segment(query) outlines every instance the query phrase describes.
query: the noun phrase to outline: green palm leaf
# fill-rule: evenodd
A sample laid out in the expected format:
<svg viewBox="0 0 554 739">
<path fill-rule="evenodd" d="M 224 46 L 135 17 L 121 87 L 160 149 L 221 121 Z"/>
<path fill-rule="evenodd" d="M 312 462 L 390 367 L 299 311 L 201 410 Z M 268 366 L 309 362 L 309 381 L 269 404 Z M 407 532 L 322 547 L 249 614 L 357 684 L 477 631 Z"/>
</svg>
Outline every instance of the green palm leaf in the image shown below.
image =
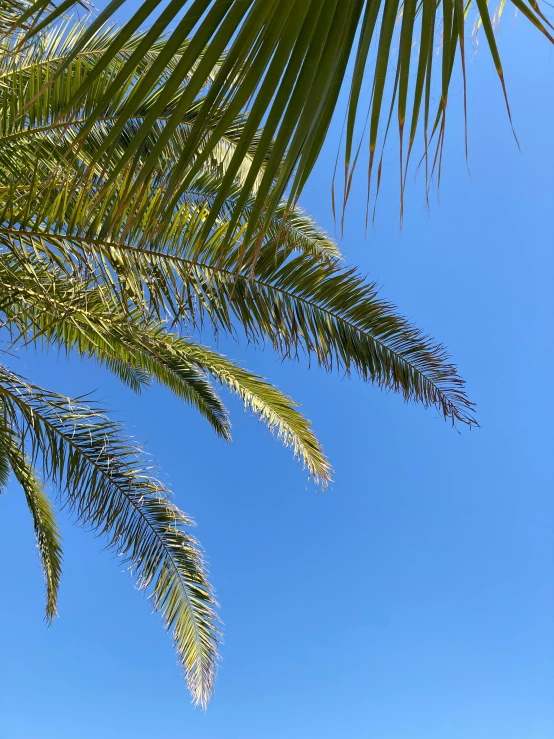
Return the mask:
<svg viewBox="0 0 554 739">
<path fill-rule="evenodd" d="M 5 368 L 0 368 L 0 393 L 10 424 L 27 442 L 31 459 L 41 461 L 45 477 L 55 483 L 80 522 L 107 536 L 111 547 L 127 562 L 140 589 L 147 591 L 154 609 L 160 612 L 167 628 L 172 630 L 175 646 L 195 702 L 204 706 L 212 693 L 217 656 L 218 630 L 214 596 L 206 577 L 203 559 L 197 543 L 186 531 L 194 522 L 169 501 L 167 489 L 150 474 L 151 466 L 141 459 L 141 450 L 122 436 L 120 425 L 109 420 L 101 409 L 86 405 L 79 399 L 65 398 L 26 382 Z M 23 476 L 19 481 L 28 484 Z"/>
<path fill-rule="evenodd" d="M 473 410 L 462 380 L 443 349 L 378 296 L 375 285 L 343 264 L 338 246 L 294 203 L 315 161 L 332 114 L 358 23 L 362 22 L 347 127 L 346 197 L 352 178 L 353 128 L 372 39 L 378 43 L 370 137 L 376 136 L 388 89 L 381 76 L 391 58 L 397 9 L 403 7 L 395 85 L 401 137 L 409 114 L 411 49 L 420 17 L 423 31 L 406 159 L 410 156 L 421 106 L 425 132 L 442 142 L 446 96 L 456 49 L 464 37 L 460 3 L 402 5 L 385 0 L 380 26 L 381 6 L 358 0 L 194 0 L 182 14 L 183 0 L 169 0 L 154 27 L 138 32 L 158 1 L 148 0 L 122 30 L 105 25 L 117 2 L 89 25 L 62 20 L 72 1 L 54 7 L 43 0 L 33 5 L 10 3 L 0 14 L 4 45 L 0 47 L 0 312 L 13 349 L 29 345 L 60 349 L 100 362 L 136 392 L 156 381 L 198 410 L 221 438 L 230 439 L 230 417 L 213 384 L 230 390 L 296 455 L 315 480 L 327 485 L 332 470 L 309 423 L 292 400 L 262 378 L 191 338 L 200 327 L 272 346 L 284 358 L 304 356 L 327 368 L 354 373 L 411 401 L 438 408 L 444 418 L 473 424 Z M 142 454 L 99 407 L 47 391 L 0 367 L 0 489 L 12 470 L 24 491 L 33 519 L 47 586 L 47 618 L 54 616 L 61 565 L 61 547 L 53 511 L 42 484 L 54 486 L 79 521 L 106 536 L 111 547 L 127 561 L 139 586 L 147 591 L 172 635 L 195 702 L 205 706 L 213 690 L 219 635 L 214 599 L 197 542 L 188 535 L 192 520 L 173 505 Z M 443 96 L 437 112 L 430 107 L 435 22 L 445 10 L 450 46 L 443 54 Z M 179 17 L 175 31 L 163 36 L 171 22 Z"/>
<path fill-rule="evenodd" d="M 27 504 L 32 516 L 38 551 L 46 585 L 46 621 L 51 623 L 57 611 L 57 603 L 62 561 L 62 553 L 61 540 L 56 521 L 54 509 L 32 464 L 24 451 L 24 438 L 15 433 L 9 422 L 10 413 L 9 404 L 1 397 L 0 402 L 0 488 L 6 488 L 11 471 L 25 493 Z"/>
<path fill-rule="evenodd" d="M 369 113 L 369 146 L 372 163 L 387 111 L 396 108 L 401 143 L 407 122 L 410 128 L 408 153 L 412 148 L 424 105 L 423 137 L 425 154 L 431 137 L 436 139 L 438 159 L 444 139 L 444 122 L 453 68 L 458 52 L 464 68 L 464 23 L 473 3 L 427 0 L 418 3 L 389 0 L 299 0 L 171 0 L 111 82 L 102 100 L 93 109 L 87 126 L 91 127 L 104 115 L 110 98 L 124 98 L 137 63 L 156 46 L 172 22 L 182 15 L 153 65 L 125 100 L 117 128 L 123 128 L 146 101 L 154 99 L 117 169 L 132 162 L 150 133 L 151 126 L 170 102 L 174 106 L 166 124 L 162 141 L 152 150 L 151 159 L 139 176 L 138 188 L 156 164 L 164 145 L 178 127 L 186 109 L 200 100 L 198 115 L 166 192 L 166 203 L 172 203 L 220 144 L 222 132 L 250 105 L 249 120 L 238 141 L 221 194 L 204 226 L 206 237 L 243 164 L 245 151 L 250 151 L 253 158 L 243 197 L 255 195 L 253 223 L 267 227 L 288 187 L 289 202 L 295 202 L 319 154 L 344 83 L 348 60 L 354 58 L 354 71 L 348 87 L 349 99 L 345 141 L 345 200 L 351 180 L 358 114 L 363 83 L 372 91 Z M 141 25 L 158 12 L 159 0 L 145 0 L 105 51 L 98 73 L 112 65 Z M 54 77 L 64 75 L 74 59 L 92 41 L 124 1 L 112 0 L 74 45 Z M 515 8 L 552 42 L 551 27 L 535 0 L 511 0 Z M 494 63 L 503 87 L 504 77 L 486 2 L 479 0 L 475 4 Z M 44 0 L 32 4 L 27 16 L 45 17 L 26 37 L 51 23 L 61 11 L 48 9 Z M 90 88 L 86 81 L 76 84 L 65 109 L 67 113 L 79 107 Z M 434 78 L 438 79 L 439 103 L 434 112 L 429 110 Z M 418 70 L 413 91 L 406 85 L 412 70 Z M 386 78 L 390 67 L 400 83 L 390 86 Z M 108 152 L 115 138 L 108 136 L 101 149 Z M 186 40 L 190 42 L 176 62 L 176 54 Z M 408 165 L 401 146 L 401 172 Z M 263 122 L 265 135 L 255 139 Z M 370 65 L 373 48 L 376 52 L 376 64 Z M 430 53 L 438 46 L 438 55 Z"/>
<path fill-rule="evenodd" d="M 56 522 L 54 509 L 35 470 L 19 446 L 12 444 L 9 453 L 10 464 L 15 477 L 25 493 L 27 504 L 32 515 L 37 544 L 46 585 L 46 622 L 51 623 L 57 612 L 57 603 L 59 586 L 61 575 L 62 554 L 60 534 Z"/>
<path fill-rule="evenodd" d="M 0 254 L 0 309 L 6 318 L 6 327 L 12 334 L 14 342 L 36 343 L 40 341 L 96 358 L 137 391 L 152 379 L 156 379 L 179 397 L 195 406 L 223 438 L 230 439 L 230 425 L 226 410 L 208 380 L 208 374 L 240 396 L 248 409 L 252 410 L 307 467 L 316 482 L 328 483 L 330 476 L 330 466 L 308 422 L 296 409 L 295 403 L 261 378 L 250 373 L 219 354 L 167 331 L 164 324 L 152 321 L 146 324 L 139 314 L 132 315 L 122 312 L 115 296 L 94 286 L 87 288 L 86 281 L 70 282 L 48 264 L 48 270 L 35 258 L 21 259 Z"/>
<path fill-rule="evenodd" d="M 293 255 L 276 247 L 261 251 L 252 267 L 248 266 L 254 245 L 245 251 L 240 244 L 224 253 L 220 247 L 222 236 L 200 249 L 191 237 L 183 248 L 147 249 L 123 242 L 116 243 L 88 237 L 59 236 L 20 229 L 17 237 L 26 241 L 29 249 L 43 253 L 46 259 L 56 258 L 67 264 L 87 264 L 96 278 L 116 289 L 121 303 L 140 311 L 142 306 L 153 306 L 158 315 L 170 315 L 176 320 L 195 325 L 209 318 L 215 330 L 233 331 L 238 323 L 252 341 L 268 340 L 283 356 L 294 357 L 301 351 L 314 356 L 323 367 L 358 372 L 363 379 L 402 393 L 406 399 L 437 407 L 445 418 L 474 424 L 472 405 L 467 398 L 462 380 L 447 359 L 444 349 L 396 313 L 394 307 L 379 298 L 375 286 L 364 281 L 356 272 L 307 254 Z M 9 235 L 8 230 L 0 227 L 0 234 Z M 20 250 L 21 246 L 12 243 L 9 248 Z M 116 283 L 113 279 L 114 271 L 120 276 Z"/>
<path fill-rule="evenodd" d="M 185 351 L 189 359 L 208 372 L 220 383 L 228 388 L 242 399 L 246 408 L 252 410 L 287 447 L 292 447 L 295 456 L 303 462 L 316 483 L 320 481 L 325 487 L 331 478 L 331 468 L 320 444 L 313 432 L 309 422 L 296 410 L 297 404 L 263 379 L 238 366 L 225 357 L 207 348 L 187 341 Z"/>
</svg>

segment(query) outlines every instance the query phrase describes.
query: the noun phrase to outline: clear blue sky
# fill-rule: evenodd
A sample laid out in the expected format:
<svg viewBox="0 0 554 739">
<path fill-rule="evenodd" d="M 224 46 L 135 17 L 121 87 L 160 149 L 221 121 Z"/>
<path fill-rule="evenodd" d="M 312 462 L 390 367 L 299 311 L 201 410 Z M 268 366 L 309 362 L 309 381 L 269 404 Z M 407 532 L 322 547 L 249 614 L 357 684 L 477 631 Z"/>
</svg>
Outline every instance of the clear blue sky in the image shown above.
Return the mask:
<svg viewBox="0 0 554 739">
<path fill-rule="evenodd" d="M 207 550 L 225 624 L 224 656 L 214 700 L 206 713 L 192 708 L 167 635 L 101 541 L 62 518 L 65 559 L 59 618 L 50 630 L 43 624 L 43 589 L 28 512 L 14 484 L 0 500 L 0 736 L 4 739 L 107 739 L 185 736 L 197 739 L 366 739 L 551 739 L 554 734 L 554 481 L 552 461 L 554 402 L 553 96 L 554 66 L 551 49 L 507 8 L 500 33 L 521 155 L 513 141 L 485 45 L 469 63 L 470 180 L 463 161 L 460 86 L 455 87 L 440 203 L 433 202 L 430 218 L 422 206 L 422 180 L 410 187 L 404 231 L 398 229 L 395 148 L 389 154 L 391 177 L 383 185 L 376 229 L 364 239 L 365 190 L 362 178 L 353 195 L 343 247 L 347 257 L 383 285 L 383 294 L 449 347 L 468 383 L 483 428 L 458 434 L 436 416 L 359 382 L 279 362 L 272 353 L 223 342 L 224 350 L 270 378 L 304 405 L 337 470 L 332 488 L 319 496 L 289 454 L 233 401 L 234 444 L 221 443 L 195 413 L 158 389 L 137 399 L 94 365 L 29 354 L 10 365 L 37 382 L 67 394 L 95 390 L 159 460 L 176 493 L 178 504 L 197 518 L 198 535 Z M 329 186 L 337 140 L 336 129 L 303 197 L 303 204 L 331 231 Z"/>
</svg>

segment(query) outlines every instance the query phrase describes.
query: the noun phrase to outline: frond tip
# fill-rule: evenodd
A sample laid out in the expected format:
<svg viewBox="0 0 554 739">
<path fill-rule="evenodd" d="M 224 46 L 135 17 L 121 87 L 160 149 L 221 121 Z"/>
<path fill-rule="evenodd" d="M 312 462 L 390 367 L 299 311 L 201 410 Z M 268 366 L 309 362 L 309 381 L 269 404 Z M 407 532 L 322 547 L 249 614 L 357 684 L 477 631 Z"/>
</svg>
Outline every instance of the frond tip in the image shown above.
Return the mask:
<svg viewBox="0 0 554 739">
<path fill-rule="evenodd" d="M 189 359 L 207 372 L 241 398 L 246 408 L 258 416 L 287 448 L 292 448 L 295 457 L 299 459 L 307 469 L 316 484 L 326 487 L 331 480 L 332 469 L 320 443 L 313 431 L 310 423 L 298 410 L 295 402 L 261 377 L 251 373 L 223 356 L 209 349 L 191 342 L 183 342 L 184 350 Z"/>
<path fill-rule="evenodd" d="M 38 551 L 46 587 L 46 620 L 49 625 L 57 614 L 57 604 L 62 562 L 62 553 L 61 540 L 53 506 L 44 488 L 41 480 L 25 451 L 23 441 L 7 422 L 9 415 L 5 399 L 0 396 L 0 451 L 1 487 L 5 487 L 11 470 L 24 492 L 27 504 L 32 517 Z"/>
<path fill-rule="evenodd" d="M 57 614 L 57 606 L 59 586 L 61 576 L 62 556 L 61 539 L 56 521 L 54 509 L 35 470 L 26 458 L 21 454 L 20 449 L 12 448 L 10 452 L 10 461 L 15 476 L 24 491 L 28 506 L 32 516 L 38 549 L 46 586 L 46 622 L 50 625 Z"/>
</svg>

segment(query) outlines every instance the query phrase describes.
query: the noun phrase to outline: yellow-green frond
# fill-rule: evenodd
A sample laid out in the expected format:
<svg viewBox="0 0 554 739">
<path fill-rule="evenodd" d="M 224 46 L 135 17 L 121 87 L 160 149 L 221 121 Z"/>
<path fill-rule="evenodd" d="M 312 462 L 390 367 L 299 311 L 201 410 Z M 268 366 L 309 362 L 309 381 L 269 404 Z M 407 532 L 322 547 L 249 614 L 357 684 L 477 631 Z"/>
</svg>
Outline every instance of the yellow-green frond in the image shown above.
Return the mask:
<svg viewBox="0 0 554 739">
<path fill-rule="evenodd" d="M 63 397 L 27 382 L 5 368 L 0 368 L 0 393 L 11 427 L 25 440 L 30 458 L 42 465 L 44 477 L 57 486 L 64 500 L 80 522 L 106 537 L 110 545 L 128 564 L 138 586 L 149 594 L 151 604 L 161 615 L 168 630 L 172 631 L 175 646 L 195 703 L 205 705 L 211 696 L 216 669 L 219 633 L 213 593 L 207 578 L 202 554 L 196 541 L 187 531 L 194 523 L 169 500 L 169 491 L 152 476 L 152 465 L 145 461 L 140 450 L 123 436 L 120 425 L 110 421 L 102 409 L 86 405 L 81 400 Z"/>
</svg>

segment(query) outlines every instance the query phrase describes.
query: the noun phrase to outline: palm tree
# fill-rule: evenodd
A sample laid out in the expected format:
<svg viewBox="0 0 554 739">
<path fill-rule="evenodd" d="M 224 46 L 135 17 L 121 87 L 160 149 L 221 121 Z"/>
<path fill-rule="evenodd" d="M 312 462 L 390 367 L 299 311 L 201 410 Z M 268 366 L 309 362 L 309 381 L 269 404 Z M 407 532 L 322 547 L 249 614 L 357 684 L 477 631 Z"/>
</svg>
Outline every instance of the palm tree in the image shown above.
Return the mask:
<svg viewBox="0 0 554 739">
<path fill-rule="evenodd" d="M 246 236 L 268 228 L 285 193 L 289 207 L 296 202 L 319 154 L 344 83 L 349 77 L 349 94 L 344 134 L 343 194 L 340 201 L 343 217 L 363 137 L 356 129 L 365 82 L 369 105 L 363 104 L 364 131 L 369 130 L 368 208 L 370 194 L 378 190 L 383 160 L 376 165 L 380 144 L 387 136 L 394 112 L 399 136 L 401 208 L 405 181 L 416 136 L 420 131 L 427 184 L 441 166 L 449 88 L 459 58 L 466 96 L 465 38 L 469 27 L 482 28 L 509 109 L 504 73 L 493 29 L 494 18 L 503 12 L 505 0 L 495 9 L 483 0 L 238 0 L 144 0 L 104 53 L 96 69 L 97 76 L 109 67 L 144 23 L 154 19 L 127 60 L 92 107 L 80 141 L 102 116 L 112 96 L 124 96 L 138 63 L 155 47 L 170 25 L 174 25 L 162 52 L 126 100 L 119 123 L 103 141 L 94 162 L 111 148 L 120 132 L 156 91 L 156 97 L 113 174 L 114 179 L 143 149 L 153 123 L 172 100 L 176 101 L 157 147 L 152 149 L 150 161 L 125 194 L 129 202 L 144 185 L 167 140 L 179 126 L 183 116 L 194 101 L 199 103 L 198 115 L 166 186 L 164 200 L 169 213 L 220 144 L 222 134 L 248 104 L 250 112 L 202 231 L 206 239 L 230 193 L 247 151 L 252 154 L 251 166 L 236 203 L 230 233 L 240 228 L 245 208 L 252 213 Z M 77 4 L 77 0 L 65 0 L 57 6 L 48 0 L 8 0 L 4 27 L 27 26 L 27 39 Z M 513 8 L 533 24 L 552 43 L 552 27 L 537 0 L 509 0 Z M 125 1 L 109 0 L 71 53 L 76 56 Z M 73 90 L 64 112 L 80 104 L 96 78 L 94 74 Z M 176 65 L 171 62 L 187 38 L 190 42 Z M 13 20 L 13 6 L 25 5 L 26 11 Z M 189 84 L 177 102 L 174 95 L 187 79 Z M 209 80 L 209 93 L 198 98 Z M 215 67 L 224 51 L 225 63 Z M 349 59 L 352 63 L 351 74 L 346 75 Z"/>
<path fill-rule="evenodd" d="M 48 621 L 54 617 L 62 560 L 60 537 L 48 489 L 54 489 L 80 522 L 104 535 L 113 549 L 127 561 L 139 587 L 147 591 L 173 637 L 194 701 L 205 706 L 213 689 L 219 633 L 214 596 L 205 572 L 200 548 L 189 532 L 192 521 L 171 502 L 168 491 L 154 476 L 142 452 L 104 410 L 86 399 L 61 396 L 20 376 L 9 365 L 14 352 L 27 345 L 61 349 L 99 362 L 137 392 L 156 381 L 196 408 L 222 438 L 230 438 L 228 414 L 213 384 L 229 387 L 293 451 L 316 481 L 327 484 L 332 470 L 316 437 L 294 402 L 263 379 L 191 338 L 199 326 L 268 343 L 284 358 L 303 353 L 328 369 L 337 368 L 403 394 L 406 400 L 433 406 L 454 422 L 473 423 L 472 408 L 455 368 L 448 361 L 443 349 L 402 317 L 353 269 L 344 267 L 337 247 L 300 208 L 279 201 L 268 223 L 259 229 L 255 187 L 261 187 L 277 140 L 269 148 L 262 164 L 255 160 L 266 129 L 260 129 L 246 150 L 241 143 L 251 120 L 239 110 L 229 122 L 227 107 L 221 106 L 205 122 L 203 104 L 228 57 L 210 61 L 212 71 L 191 100 L 188 91 L 202 55 L 165 102 L 167 84 L 194 42 L 184 41 L 175 49 L 165 38 L 141 52 L 147 33 L 130 35 L 122 45 L 120 30 L 104 27 L 91 34 L 89 25 L 67 22 L 29 36 L 14 5 L 13 17 L 4 17 L 5 30 L 16 20 L 20 29 L 6 34 L 0 56 L 0 307 L 7 346 L 0 369 L 0 485 L 5 486 L 11 471 L 23 489 L 32 516 L 46 582 Z M 154 69 L 159 80 L 128 117 L 129 101 Z M 133 73 L 116 95 L 111 86 L 132 60 Z M 183 170 L 182 155 L 194 142 L 195 154 Z M 134 144 L 146 121 L 150 127 L 139 148 Z M 209 142 L 217 131 L 217 147 Z"/>
</svg>

